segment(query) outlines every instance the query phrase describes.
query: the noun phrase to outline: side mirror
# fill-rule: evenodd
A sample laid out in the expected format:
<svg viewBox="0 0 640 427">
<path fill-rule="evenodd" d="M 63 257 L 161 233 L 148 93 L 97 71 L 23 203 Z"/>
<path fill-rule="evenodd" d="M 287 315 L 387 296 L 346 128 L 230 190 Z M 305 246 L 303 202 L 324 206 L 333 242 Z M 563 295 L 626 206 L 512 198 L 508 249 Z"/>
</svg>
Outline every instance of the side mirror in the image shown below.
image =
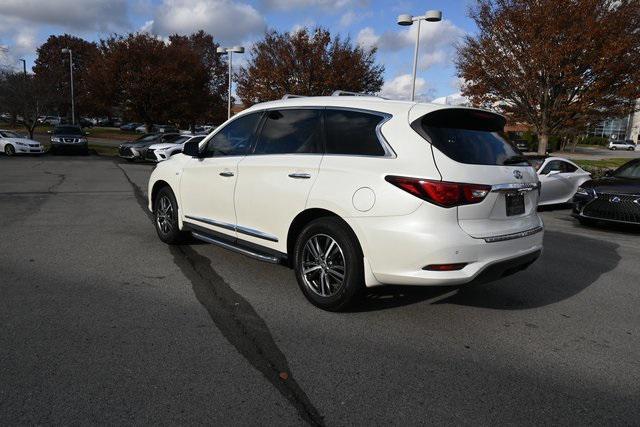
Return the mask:
<svg viewBox="0 0 640 427">
<path fill-rule="evenodd" d="M 85 132 L 84 134 L 85 136 L 90 135 L 90 132 Z"/>
<path fill-rule="evenodd" d="M 197 141 L 189 141 L 184 145 L 183 150 L 183 154 L 193 157 L 201 157 L 201 154 L 199 148 L 199 142 Z"/>
<path fill-rule="evenodd" d="M 613 170 L 609 169 L 605 171 L 604 174 L 605 177 L 612 177 L 613 175 Z"/>
</svg>

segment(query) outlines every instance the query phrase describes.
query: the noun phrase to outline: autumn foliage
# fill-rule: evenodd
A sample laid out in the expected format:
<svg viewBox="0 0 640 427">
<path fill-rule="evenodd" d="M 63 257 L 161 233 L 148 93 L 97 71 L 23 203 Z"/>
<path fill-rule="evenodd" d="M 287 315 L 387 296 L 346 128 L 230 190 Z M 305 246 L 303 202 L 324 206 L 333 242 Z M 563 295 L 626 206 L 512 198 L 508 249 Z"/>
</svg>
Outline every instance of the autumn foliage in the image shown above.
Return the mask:
<svg viewBox="0 0 640 427">
<path fill-rule="evenodd" d="M 369 50 L 352 44 L 349 39 L 342 39 L 338 36 L 332 37 L 329 31 L 319 28 L 312 30 L 306 28 L 295 32 L 280 33 L 276 31 L 269 31 L 263 39 L 254 45 L 250 51 L 247 65 L 241 68 L 237 77 L 238 85 L 237 92 L 244 105 L 251 105 L 258 102 L 279 99 L 286 93 L 301 95 L 328 95 L 338 89 L 357 92 L 375 93 L 379 91 L 383 82 L 384 67 L 375 63 L 375 49 Z"/>
<path fill-rule="evenodd" d="M 478 0 L 470 15 L 478 27 L 477 35 L 468 35 L 458 50 L 457 66 L 459 75 L 467 82 L 462 94 L 471 97 L 476 104 L 501 108 L 513 121 L 531 124 L 540 137 L 539 151 L 542 155 L 546 150 L 549 136 L 573 129 L 583 129 L 588 124 L 606 118 L 627 115 L 634 107 L 635 99 L 640 98 L 640 1 L 633 0 Z"/>
</svg>

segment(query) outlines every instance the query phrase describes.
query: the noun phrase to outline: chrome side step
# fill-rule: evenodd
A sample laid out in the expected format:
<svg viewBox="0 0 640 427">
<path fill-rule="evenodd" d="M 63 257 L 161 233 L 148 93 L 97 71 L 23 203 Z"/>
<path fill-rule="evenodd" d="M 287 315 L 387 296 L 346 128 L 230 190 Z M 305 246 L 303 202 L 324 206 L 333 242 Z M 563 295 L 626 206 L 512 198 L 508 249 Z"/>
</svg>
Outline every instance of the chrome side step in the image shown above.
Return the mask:
<svg viewBox="0 0 640 427">
<path fill-rule="evenodd" d="M 190 232 L 194 237 L 207 243 L 213 244 L 221 247 L 244 255 L 261 261 L 278 264 L 281 260 L 277 257 L 260 253 L 241 247 L 232 244 L 215 238 L 210 236 L 205 235 L 195 231 Z"/>
</svg>

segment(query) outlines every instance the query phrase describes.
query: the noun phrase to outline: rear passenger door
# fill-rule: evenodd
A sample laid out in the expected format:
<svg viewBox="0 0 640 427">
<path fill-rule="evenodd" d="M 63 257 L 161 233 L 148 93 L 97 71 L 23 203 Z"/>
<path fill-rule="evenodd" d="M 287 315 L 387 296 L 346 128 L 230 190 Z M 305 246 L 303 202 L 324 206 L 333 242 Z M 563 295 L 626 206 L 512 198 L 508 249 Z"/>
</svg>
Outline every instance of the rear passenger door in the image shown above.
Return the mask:
<svg viewBox="0 0 640 427">
<path fill-rule="evenodd" d="M 235 199 L 238 239 L 257 244 L 282 252 L 286 252 L 286 239 L 289 225 L 297 214 L 305 208 L 307 197 L 317 176 L 322 156 L 322 128 L 321 124 L 322 108 L 296 108 L 290 109 L 271 110 L 266 113 L 261 130 L 252 151 L 238 164 L 238 175 Z"/>
</svg>

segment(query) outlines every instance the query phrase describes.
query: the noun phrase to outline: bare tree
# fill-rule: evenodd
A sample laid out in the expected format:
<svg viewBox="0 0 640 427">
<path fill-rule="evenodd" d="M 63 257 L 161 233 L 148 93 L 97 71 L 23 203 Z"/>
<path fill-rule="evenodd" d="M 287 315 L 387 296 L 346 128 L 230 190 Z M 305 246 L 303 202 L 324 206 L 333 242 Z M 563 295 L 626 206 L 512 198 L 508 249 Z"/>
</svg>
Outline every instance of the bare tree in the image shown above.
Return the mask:
<svg viewBox="0 0 640 427">
<path fill-rule="evenodd" d="M 34 130 L 37 124 L 37 118 L 50 107 L 54 100 L 54 96 L 47 86 L 33 74 L 16 73 L 11 71 L 0 74 L 0 106 L 11 113 L 21 118 L 20 122 L 28 132 L 30 138 L 33 138 Z"/>
</svg>

